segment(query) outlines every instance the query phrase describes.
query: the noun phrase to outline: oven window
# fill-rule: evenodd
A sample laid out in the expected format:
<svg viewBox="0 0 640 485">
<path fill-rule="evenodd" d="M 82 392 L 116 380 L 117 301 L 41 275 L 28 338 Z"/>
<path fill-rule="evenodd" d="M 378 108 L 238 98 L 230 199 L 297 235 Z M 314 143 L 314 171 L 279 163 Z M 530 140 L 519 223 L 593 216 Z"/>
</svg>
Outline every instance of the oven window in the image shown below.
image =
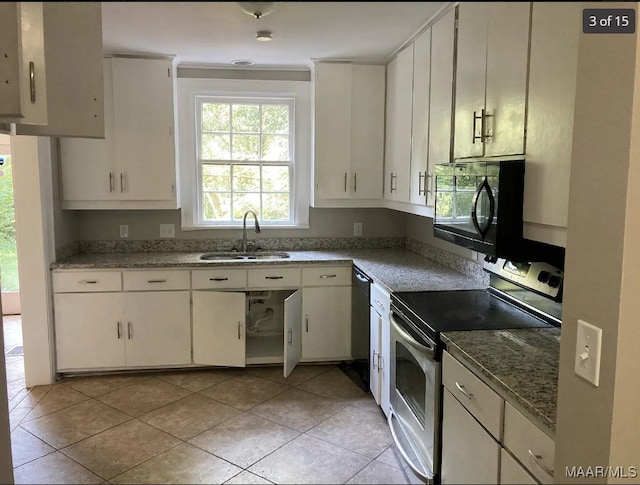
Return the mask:
<svg viewBox="0 0 640 485">
<path fill-rule="evenodd" d="M 425 428 L 425 413 L 426 383 L 427 379 L 423 370 L 420 365 L 406 347 L 399 342 L 396 342 L 396 370 L 395 381 L 396 389 L 401 395 L 413 413 L 420 423 L 423 429 Z"/>
</svg>

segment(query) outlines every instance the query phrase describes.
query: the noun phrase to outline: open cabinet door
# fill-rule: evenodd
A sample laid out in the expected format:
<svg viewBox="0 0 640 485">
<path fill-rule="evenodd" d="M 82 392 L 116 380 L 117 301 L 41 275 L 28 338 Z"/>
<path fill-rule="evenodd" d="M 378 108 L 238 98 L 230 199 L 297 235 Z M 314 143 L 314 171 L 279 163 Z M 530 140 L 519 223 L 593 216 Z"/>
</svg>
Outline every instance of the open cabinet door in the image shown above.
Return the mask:
<svg viewBox="0 0 640 485">
<path fill-rule="evenodd" d="M 284 377 L 288 377 L 300 360 L 302 351 L 302 290 L 298 290 L 285 299 L 284 306 Z"/>
<path fill-rule="evenodd" d="M 195 364 L 203 364 L 219 366 L 245 367 L 246 358 L 245 307 L 246 295 L 242 292 L 193 291 L 193 360 Z"/>
</svg>

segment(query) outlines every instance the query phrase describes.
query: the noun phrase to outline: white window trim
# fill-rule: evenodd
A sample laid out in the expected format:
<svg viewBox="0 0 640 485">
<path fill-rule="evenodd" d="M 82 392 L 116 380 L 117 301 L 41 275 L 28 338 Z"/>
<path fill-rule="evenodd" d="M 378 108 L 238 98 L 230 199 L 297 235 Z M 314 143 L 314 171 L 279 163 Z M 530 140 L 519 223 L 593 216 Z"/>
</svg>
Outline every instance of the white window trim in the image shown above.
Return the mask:
<svg viewBox="0 0 640 485">
<path fill-rule="evenodd" d="M 197 114 L 195 110 L 195 96 L 253 97 L 258 98 L 278 97 L 294 99 L 294 156 L 295 164 L 293 172 L 294 181 L 291 199 L 294 223 L 285 225 L 263 225 L 263 230 L 278 229 L 309 229 L 309 224 L 311 129 L 311 108 L 310 83 L 306 81 L 278 81 L 187 78 L 178 78 L 178 136 L 180 176 L 181 218 L 181 230 L 204 230 L 238 228 L 242 223 L 232 225 L 208 224 L 200 224 L 198 220 L 198 183 L 199 179 L 198 172 L 196 139 L 195 135 Z"/>
</svg>

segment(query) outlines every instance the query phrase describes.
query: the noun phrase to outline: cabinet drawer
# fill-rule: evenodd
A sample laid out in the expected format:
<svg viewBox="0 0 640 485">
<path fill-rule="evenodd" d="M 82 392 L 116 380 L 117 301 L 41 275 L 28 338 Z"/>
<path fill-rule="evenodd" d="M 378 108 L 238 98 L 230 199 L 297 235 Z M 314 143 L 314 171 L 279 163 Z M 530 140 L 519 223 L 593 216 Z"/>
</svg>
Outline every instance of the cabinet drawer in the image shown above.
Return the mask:
<svg viewBox="0 0 640 485">
<path fill-rule="evenodd" d="M 504 445 L 529 471 L 535 477 L 543 483 L 553 483 L 553 467 L 555 455 L 555 445 L 554 441 L 522 414 L 507 402 L 505 406 L 504 427 Z"/>
<path fill-rule="evenodd" d="M 288 287 L 299 287 L 301 281 L 300 268 L 289 268 L 274 266 L 273 267 L 248 269 L 248 286 L 252 288 L 265 288 Z"/>
<path fill-rule="evenodd" d="M 158 270 L 125 271 L 123 275 L 124 287 L 124 291 L 131 291 L 142 290 L 146 291 L 163 290 L 179 290 L 184 289 L 186 290 L 190 288 L 190 272 L 185 270 L 178 271 L 166 270 L 168 271 Z"/>
<path fill-rule="evenodd" d="M 470 371 L 447 353 L 443 351 L 443 384 L 496 439 L 500 441 L 504 400 Z"/>
<path fill-rule="evenodd" d="M 96 292 L 119 291 L 122 289 L 122 279 L 120 271 L 98 271 L 74 272 L 53 272 L 53 287 L 55 293 L 80 292 Z"/>
<path fill-rule="evenodd" d="M 370 303 L 373 308 L 384 318 L 388 318 L 390 311 L 390 294 L 378 284 L 374 282 L 370 288 Z"/>
<path fill-rule="evenodd" d="M 245 288 L 247 285 L 247 269 L 217 269 L 215 270 L 196 270 L 192 271 L 192 289 L 198 289 L 234 288 Z"/>
<path fill-rule="evenodd" d="M 352 270 L 351 266 L 341 267 L 325 266 L 327 267 L 302 268 L 302 286 L 351 286 L 351 276 Z"/>
</svg>

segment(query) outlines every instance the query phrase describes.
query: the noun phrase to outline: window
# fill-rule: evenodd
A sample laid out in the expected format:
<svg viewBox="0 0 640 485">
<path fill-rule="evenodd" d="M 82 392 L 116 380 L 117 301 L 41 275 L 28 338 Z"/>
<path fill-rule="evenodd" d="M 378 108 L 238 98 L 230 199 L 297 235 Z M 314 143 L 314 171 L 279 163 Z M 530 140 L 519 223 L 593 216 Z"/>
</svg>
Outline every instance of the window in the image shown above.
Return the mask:
<svg viewBox="0 0 640 485">
<path fill-rule="evenodd" d="M 294 164 L 292 148 L 293 99 L 254 99 L 246 98 L 232 99 L 217 97 L 197 96 L 195 100 L 198 114 L 196 134 L 197 138 L 200 194 L 200 224 L 231 224 L 241 222 L 246 211 L 253 210 L 263 224 L 289 224 L 292 220 L 291 192 Z"/>
<path fill-rule="evenodd" d="M 311 132 L 310 81 L 200 78 L 178 78 L 178 146 L 179 150 L 182 230 L 235 228 L 242 226 L 244 214 L 250 209 L 256 213 L 263 228 L 308 228 L 309 215 Z"/>
</svg>

